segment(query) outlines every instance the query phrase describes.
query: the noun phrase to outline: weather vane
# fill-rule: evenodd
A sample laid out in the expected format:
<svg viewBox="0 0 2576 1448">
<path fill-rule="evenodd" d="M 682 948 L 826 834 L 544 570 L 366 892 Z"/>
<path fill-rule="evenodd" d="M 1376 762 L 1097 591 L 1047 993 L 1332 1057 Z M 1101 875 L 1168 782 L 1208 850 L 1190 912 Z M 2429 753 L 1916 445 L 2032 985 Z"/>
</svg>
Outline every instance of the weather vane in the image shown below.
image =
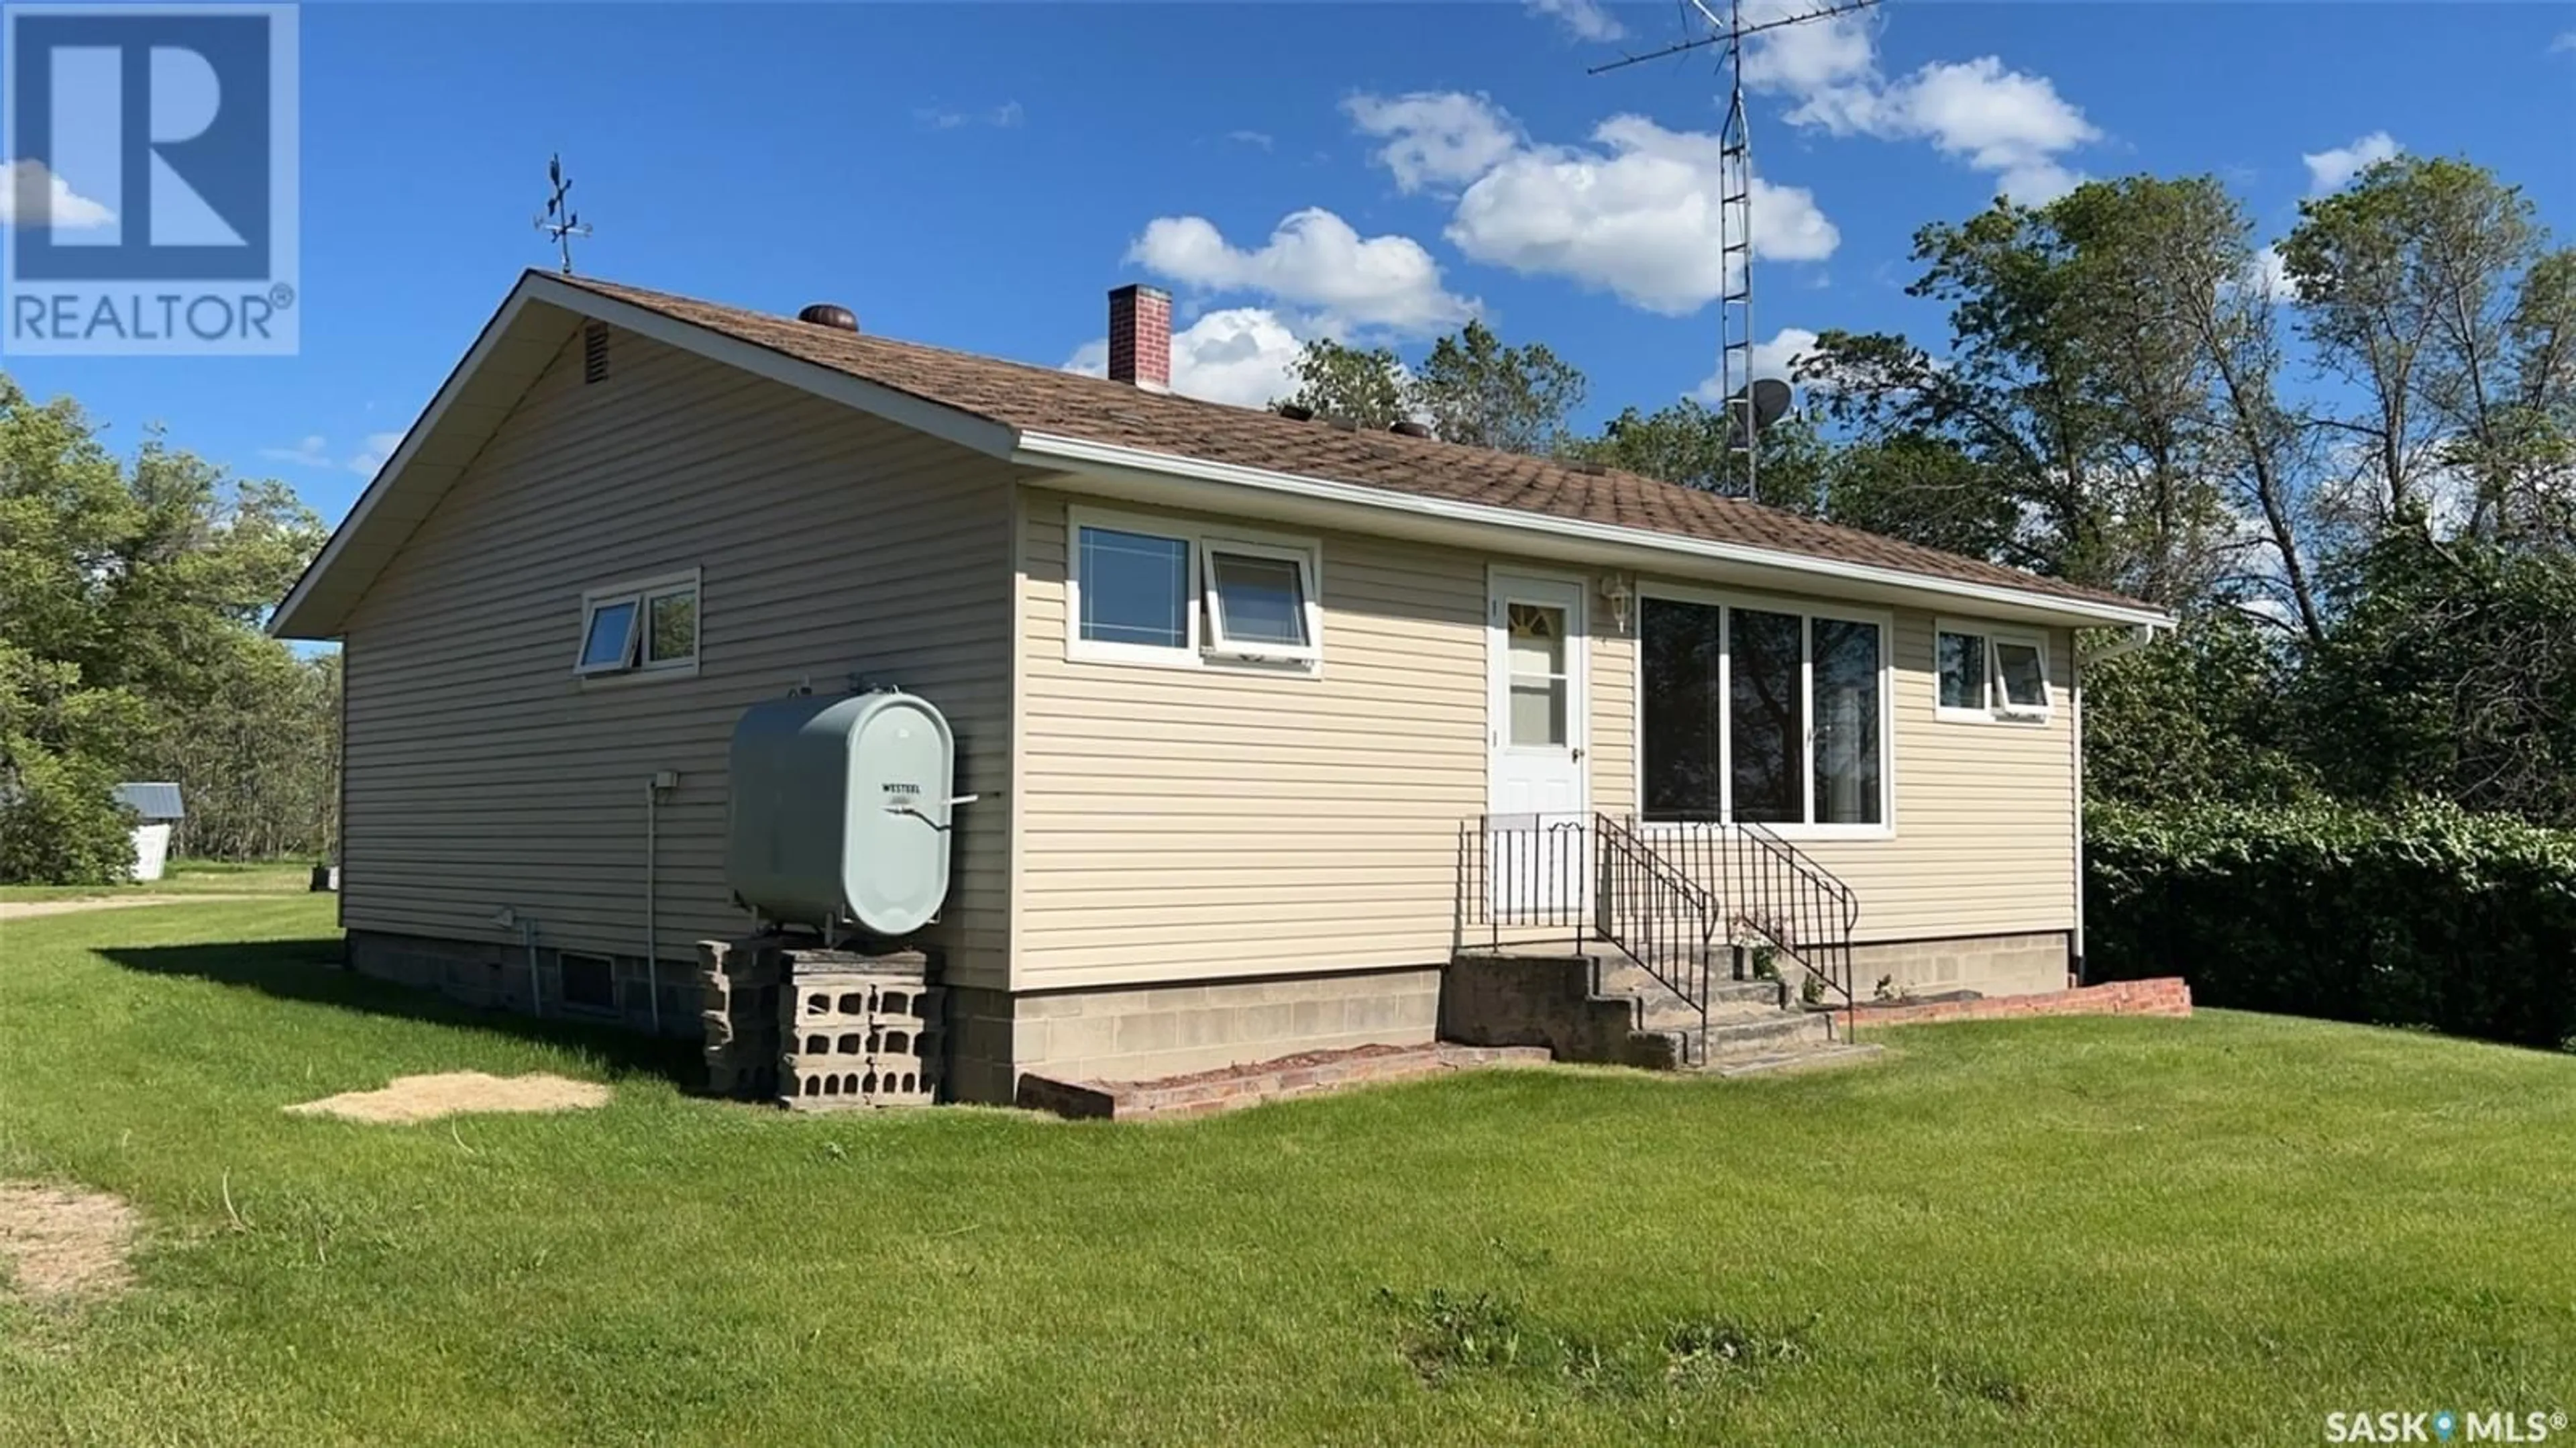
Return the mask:
<svg viewBox="0 0 2576 1448">
<path fill-rule="evenodd" d="M 552 190 L 543 214 L 534 219 L 536 228 L 554 240 L 559 247 L 562 273 L 568 276 L 573 273 L 571 243 L 574 238 L 588 238 L 592 233 L 592 227 L 580 221 L 567 200 L 572 184 L 564 177 L 558 152 L 550 159 L 549 174 Z"/>
</svg>

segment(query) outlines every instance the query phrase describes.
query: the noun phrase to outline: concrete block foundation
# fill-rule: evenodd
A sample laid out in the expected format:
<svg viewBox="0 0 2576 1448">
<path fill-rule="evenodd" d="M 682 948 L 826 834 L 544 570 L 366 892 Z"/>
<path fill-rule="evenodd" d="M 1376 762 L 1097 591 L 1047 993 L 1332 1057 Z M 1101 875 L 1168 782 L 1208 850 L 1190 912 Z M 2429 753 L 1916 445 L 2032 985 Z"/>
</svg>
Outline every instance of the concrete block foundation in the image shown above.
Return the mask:
<svg viewBox="0 0 2576 1448">
<path fill-rule="evenodd" d="M 1617 1026 L 1583 999 L 1579 981 L 1560 967 L 1545 979 L 1489 980 L 1482 989 L 1548 997 L 1562 1016 L 1566 1039 L 1500 1039 L 1485 1031 L 1443 1029 L 1444 963 L 1414 967 L 1060 990 L 948 987 L 944 1005 L 943 1099 L 999 1104 L 1017 1101 L 1024 1074 L 1075 1082 L 1154 1081 L 1307 1054 L 1365 1047 L 1423 1047 L 1443 1037 L 1484 1046 L 1544 1046 L 1578 1058 L 1619 1059 L 1580 1049 Z M 2062 931 L 2026 934 L 1855 945 L 1855 993 L 1866 1002 L 1883 976 L 1892 989 L 1925 995 L 1968 989 L 1993 998 L 2065 990 L 2068 940 Z M 352 929 L 347 936 L 348 963 L 364 974 L 432 990 L 473 1006 L 525 1013 L 531 1008 L 529 952 L 522 944 L 464 941 Z M 613 957 L 615 1011 L 565 1006 L 557 951 L 539 942 L 533 978 L 548 1017 L 607 1021 L 650 1030 L 653 985 L 640 958 Z M 708 999 L 695 963 L 663 962 L 658 974 L 661 1031 L 670 1037 L 701 1038 Z M 1452 999 L 1449 1025 L 1463 1028 L 1473 1014 Z"/>
<path fill-rule="evenodd" d="M 1075 1081 L 1152 1080 L 1278 1059 L 1295 1054 L 1370 1046 L 1428 1046 L 1436 1037 L 1442 969 L 1435 967 L 1059 991 L 956 991 L 951 1013 L 952 1079 L 958 1100 L 1015 1101 L 1022 1072 Z"/>
<path fill-rule="evenodd" d="M 469 941 L 353 929 L 345 934 L 346 961 L 352 970 L 371 977 L 433 991 L 461 1003 L 480 1008 L 622 1025 L 650 1033 L 655 1025 L 654 996 L 658 987 L 660 1035 L 688 1040 L 700 1035 L 700 990 L 694 965 L 666 960 L 650 972 L 640 956 L 609 956 L 614 1007 L 606 1009 L 566 1005 L 560 951 L 540 943 L 534 953 L 534 992 L 531 988 L 530 952 L 524 944 Z M 599 951 L 571 951 L 576 958 L 600 959 Z"/>
<path fill-rule="evenodd" d="M 2063 932 L 2032 933 L 1879 943 L 1857 943 L 1853 948 L 1854 995 L 1863 1002 L 1872 998 L 1881 979 L 1888 978 L 1890 991 L 1931 994 L 1970 989 L 1988 997 L 2060 991 L 2069 987 L 2069 936 Z"/>
<path fill-rule="evenodd" d="M 998 1104 L 1014 1102 L 1024 1071 L 1067 1080 L 1153 1080 L 1323 1051 L 1369 1046 L 1426 1046 L 1436 1038 L 1443 967 L 1424 967 L 1097 989 L 1020 991 L 960 986 L 945 989 L 943 1099 Z M 525 946 L 353 930 L 347 933 L 347 963 L 362 974 L 439 993 L 470 1006 L 521 1013 L 531 1011 L 529 958 Z M 538 945 L 534 980 L 547 1018 L 606 1021 L 648 1031 L 651 999 L 641 959 L 615 956 L 616 1012 L 565 1007 L 557 951 Z M 706 1012 L 727 1008 L 703 961 L 661 964 L 661 1031 L 670 1037 L 706 1040 Z M 720 1094 L 741 1083 L 710 1078 Z M 763 978 L 753 984 L 774 994 L 776 985 Z"/>
</svg>

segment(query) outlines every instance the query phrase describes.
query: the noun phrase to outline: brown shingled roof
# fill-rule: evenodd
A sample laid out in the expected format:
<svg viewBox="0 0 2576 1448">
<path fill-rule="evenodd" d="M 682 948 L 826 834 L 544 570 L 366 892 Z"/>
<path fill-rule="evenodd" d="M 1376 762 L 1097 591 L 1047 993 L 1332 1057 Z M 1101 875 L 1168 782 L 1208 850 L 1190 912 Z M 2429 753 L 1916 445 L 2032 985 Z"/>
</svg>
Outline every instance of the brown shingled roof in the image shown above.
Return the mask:
<svg viewBox="0 0 2576 1448">
<path fill-rule="evenodd" d="M 565 277 L 574 286 L 1018 430 L 1400 492 L 1833 560 L 2044 596 L 2139 608 L 2149 607 L 2131 598 L 1803 517 L 1763 505 L 1619 471 L 1592 472 L 1540 458 L 1374 431 L 1342 431 L 1324 423 L 1160 393 L 1069 372 L 823 327 L 777 316 L 587 278 Z"/>
</svg>

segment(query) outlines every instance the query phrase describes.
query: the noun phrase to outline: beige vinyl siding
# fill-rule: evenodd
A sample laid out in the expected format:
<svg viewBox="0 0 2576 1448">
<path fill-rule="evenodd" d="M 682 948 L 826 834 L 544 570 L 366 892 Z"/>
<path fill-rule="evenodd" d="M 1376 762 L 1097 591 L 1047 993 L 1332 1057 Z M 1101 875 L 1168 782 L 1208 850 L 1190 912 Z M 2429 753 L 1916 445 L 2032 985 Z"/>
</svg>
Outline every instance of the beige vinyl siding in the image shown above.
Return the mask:
<svg viewBox="0 0 2576 1448">
<path fill-rule="evenodd" d="M 1024 494 L 1018 980 L 1021 989 L 1433 963 L 1451 949 L 1459 827 L 1486 807 L 1486 556 L 1331 532 L 1318 539 L 1324 665 L 1316 678 L 1066 660 L 1066 498 L 1033 489 Z M 1624 767 L 1628 745 L 1605 740 L 1593 768 Z M 1601 693 L 1626 690 L 1595 677 Z"/>
<path fill-rule="evenodd" d="M 1028 489 L 1022 500 L 1020 637 L 1021 717 L 1016 982 L 1023 990 L 1417 964 L 1444 958 L 1451 944 L 1458 828 L 1486 808 L 1488 659 L 1485 620 L 1488 566 L 1547 574 L 1549 565 L 1328 532 L 1320 537 L 1324 665 L 1313 679 L 1066 660 L 1066 500 L 1061 494 Z M 2046 726 L 1943 724 L 1932 719 L 1932 613 L 1897 611 L 1892 648 L 1896 838 L 1800 843 L 1860 892 L 1864 940 L 2062 930 L 2073 925 L 2073 818 L 2065 633 L 2052 635 L 2049 659 L 2061 706 Z M 1636 653 L 1597 594 L 1588 598 L 1589 768 L 1593 807 L 1624 815 L 1636 801 Z"/>
<path fill-rule="evenodd" d="M 730 903 L 723 872 L 729 730 L 744 706 L 804 684 L 837 692 L 853 672 L 925 695 L 948 715 L 960 741 L 960 791 L 986 790 L 995 803 L 961 809 L 949 906 L 933 934 L 963 983 L 1004 981 L 1008 962 L 1011 472 L 1006 466 L 779 385 L 619 332 L 605 382 L 584 385 L 577 336 L 567 345 L 354 609 L 348 624 L 345 922 L 351 928 L 473 940 L 518 940 L 496 912 L 537 919 L 542 945 L 638 956 L 644 951 L 644 784 L 659 769 L 681 774 L 659 811 L 658 942 L 664 959 L 690 959 L 695 939 L 741 933 L 750 918 Z M 695 677 L 576 679 L 583 590 L 693 568 L 701 569 L 700 668 Z"/>
<path fill-rule="evenodd" d="M 2069 632 L 2049 630 L 2047 652 L 2055 706 L 2047 722 L 1949 722 L 1935 718 L 1934 612 L 1893 610 L 1892 750 L 1894 838 L 1794 840 L 1796 846 L 1852 887 L 1861 905 L 1855 939 L 1870 941 L 2072 930 L 2075 911 L 2075 817 Z M 1596 713 L 1607 736 L 1636 741 L 1636 645 L 1633 637 L 1601 639 L 1595 648 L 1604 675 L 1621 679 L 1625 691 L 1596 694 Z M 1626 813 L 1636 808 L 1634 767 L 1595 772 L 1596 807 Z M 1869 617 L 1891 612 L 1815 599 L 1815 606 Z M 1745 594 L 1748 604 L 1766 599 L 1793 613 L 1801 600 L 1783 595 Z M 1947 610 L 1938 616 L 1962 622 L 1974 617 Z"/>
</svg>

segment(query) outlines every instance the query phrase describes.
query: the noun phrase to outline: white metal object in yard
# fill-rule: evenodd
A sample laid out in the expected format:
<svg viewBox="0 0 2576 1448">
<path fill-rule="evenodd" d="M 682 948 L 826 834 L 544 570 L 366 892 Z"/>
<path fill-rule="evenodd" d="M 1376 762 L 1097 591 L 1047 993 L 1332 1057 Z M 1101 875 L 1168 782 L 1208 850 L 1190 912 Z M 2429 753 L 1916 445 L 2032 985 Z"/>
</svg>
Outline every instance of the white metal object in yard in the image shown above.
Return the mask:
<svg viewBox="0 0 2576 1448">
<path fill-rule="evenodd" d="M 156 881 L 164 876 L 175 824 L 185 816 L 179 785 L 172 782 L 129 782 L 116 786 L 116 801 L 132 813 L 137 822 L 131 834 L 135 854 L 131 877 L 138 881 Z"/>
<path fill-rule="evenodd" d="M 135 858 L 132 878 L 139 882 L 158 881 L 165 873 L 172 828 L 171 824 L 163 822 L 138 825 L 132 831 Z"/>
</svg>

